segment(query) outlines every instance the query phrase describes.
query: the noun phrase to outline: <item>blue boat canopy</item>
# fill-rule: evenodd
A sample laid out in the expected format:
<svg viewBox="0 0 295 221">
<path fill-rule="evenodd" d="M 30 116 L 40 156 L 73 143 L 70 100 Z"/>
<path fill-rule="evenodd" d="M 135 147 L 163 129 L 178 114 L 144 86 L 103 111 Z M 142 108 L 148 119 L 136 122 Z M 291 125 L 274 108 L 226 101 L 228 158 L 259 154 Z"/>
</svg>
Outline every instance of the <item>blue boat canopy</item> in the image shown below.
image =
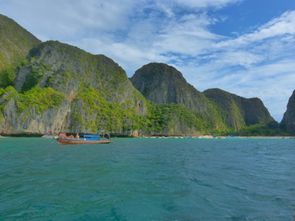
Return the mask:
<svg viewBox="0 0 295 221">
<path fill-rule="evenodd" d="M 98 134 L 83 134 L 81 137 L 85 138 L 87 140 L 99 140 L 100 139 L 100 135 Z"/>
</svg>

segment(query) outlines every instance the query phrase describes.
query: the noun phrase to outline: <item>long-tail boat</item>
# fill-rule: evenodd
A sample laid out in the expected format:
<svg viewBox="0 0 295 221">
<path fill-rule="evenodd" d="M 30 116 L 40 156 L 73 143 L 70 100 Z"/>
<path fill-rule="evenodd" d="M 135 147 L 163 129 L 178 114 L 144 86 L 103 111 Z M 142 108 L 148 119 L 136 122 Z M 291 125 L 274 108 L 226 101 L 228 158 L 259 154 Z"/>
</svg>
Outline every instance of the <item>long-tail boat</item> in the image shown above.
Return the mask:
<svg viewBox="0 0 295 221">
<path fill-rule="evenodd" d="M 100 135 L 96 134 L 82 134 L 81 136 L 77 134 L 76 136 L 71 135 L 69 136 L 66 135 L 66 133 L 60 133 L 57 140 L 60 144 L 108 144 L 112 142 L 108 136 L 108 139 L 101 138 Z"/>
</svg>

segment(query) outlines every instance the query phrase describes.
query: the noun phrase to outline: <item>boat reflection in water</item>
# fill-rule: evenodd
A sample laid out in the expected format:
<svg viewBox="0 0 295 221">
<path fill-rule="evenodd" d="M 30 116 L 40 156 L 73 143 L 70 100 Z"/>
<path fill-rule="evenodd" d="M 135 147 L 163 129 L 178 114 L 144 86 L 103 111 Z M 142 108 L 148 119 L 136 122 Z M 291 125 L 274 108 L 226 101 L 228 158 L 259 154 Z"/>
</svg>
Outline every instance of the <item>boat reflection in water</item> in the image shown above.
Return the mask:
<svg viewBox="0 0 295 221">
<path fill-rule="evenodd" d="M 61 133 L 60 133 L 57 140 L 60 144 L 108 144 L 111 142 L 110 137 L 107 133 L 102 139 L 101 136 L 98 134 L 80 134 L 79 136 L 78 132 L 75 136 L 73 134 Z"/>
</svg>

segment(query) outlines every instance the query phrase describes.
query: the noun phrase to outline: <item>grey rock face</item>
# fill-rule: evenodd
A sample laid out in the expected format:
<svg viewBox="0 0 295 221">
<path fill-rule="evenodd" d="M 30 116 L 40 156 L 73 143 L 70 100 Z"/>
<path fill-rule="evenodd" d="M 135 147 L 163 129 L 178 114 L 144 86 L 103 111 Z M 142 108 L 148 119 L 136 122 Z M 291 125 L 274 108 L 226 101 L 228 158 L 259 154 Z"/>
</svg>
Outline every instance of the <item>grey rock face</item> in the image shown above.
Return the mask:
<svg viewBox="0 0 295 221">
<path fill-rule="evenodd" d="M 256 98 L 247 99 L 227 92 L 219 89 L 211 89 L 201 93 L 191 85 L 187 83 L 181 73 L 174 68 L 168 65 L 160 63 L 150 63 L 137 70 L 131 80 L 135 87 L 148 99 L 158 104 L 181 104 L 199 116 L 213 127 L 217 124 L 216 130 L 225 125 L 235 130 L 239 130 L 244 127 L 257 124 L 265 125 L 274 121 L 266 108 L 260 99 Z"/>
<path fill-rule="evenodd" d="M 0 133 L 5 134 L 20 134 L 24 133 L 31 134 L 42 134 L 46 133 L 50 131 L 57 133 L 66 129 L 67 125 L 66 119 L 70 112 L 70 104 L 67 102 L 63 103 L 60 107 L 46 110 L 43 114 L 36 112 L 34 108 L 30 109 L 29 113 L 27 112 L 18 114 L 18 109 L 15 104 L 14 100 L 12 100 L 5 106 L 4 115 L 5 120 L 4 123 L 0 129 Z"/>
<path fill-rule="evenodd" d="M 204 113 L 210 108 L 206 97 L 186 81 L 181 73 L 173 67 L 166 64 L 160 63 L 150 63 L 137 70 L 131 80 L 134 86 L 148 99 L 158 104 L 182 104 L 189 109 L 198 113 Z"/>
<path fill-rule="evenodd" d="M 64 95 L 65 99 L 60 106 L 50 108 L 39 114 L 32 106 L 24 112 L 20 111 L 14 99 L 3 101 L 4 107 L 2 124 L 0 132 L 5 133 L 45 133 L 50 130 L 55 132 L 64 130 L 81 131 L 90 131 L 86 124 L 82 128 L 79 123 L 75 124 L 75 116 L 84 121 L 91 122 L 93 114 L 87 106 L 86 101 L 79 96 L 82 92 L 90 88 L 99 94 L 100 99 L 105 99 L 107 102 L 120 104 L 126 109 L 133 109 L 137 115 L 144 115 L 147 111 L 146 102 L 144 98 L 133 86 L 127 77 L 125 71 L 117 64 L 112 60 L 102 55 L 93 55 L 75 47 L 57 42 L 53 41 L 42 43 L 30 51 L 27 62 L 19 68 L 14 84 L 19 93 L 24 93 L 35 87 L 44 88 L 50 87 Z M 94 95 L 89 95 L 90 98 Z"/>
<path fill-rule="evenodd" d="M 287 107 L 287 110 L 284 115 L 283 119 L 281 123 L 281 127 L 284 129 L 285 129 L 294 134 L 295 134 L 295 90 L 294 90 L 292 95 L 289 100 Z"/>
<path fill-rule="evenodd" d="M 219 89 L 210 89 L 203 92 L 210 99 L 216 103 L 220 110 L 227 125 L 236 130 L 238 130 L 246 126 L 258 124 L 266 125 L 274 121 L 269 112 L 262 102 L 259 98 L 251 98 L 249 99 L 241 97 Z"/>
</svg>

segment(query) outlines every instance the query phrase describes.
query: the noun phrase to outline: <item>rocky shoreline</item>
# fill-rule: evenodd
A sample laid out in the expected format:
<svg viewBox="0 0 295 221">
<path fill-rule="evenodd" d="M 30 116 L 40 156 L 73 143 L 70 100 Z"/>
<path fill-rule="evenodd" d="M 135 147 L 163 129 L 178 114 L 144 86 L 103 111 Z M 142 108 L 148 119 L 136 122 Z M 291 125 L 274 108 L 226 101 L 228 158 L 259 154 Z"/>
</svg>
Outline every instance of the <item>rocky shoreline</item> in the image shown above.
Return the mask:
<svg viewBox="0 0 295 221">
<path fill-rule="evenodd" d="M 122 134 L 111 134 L 111 137 L 114 138 L 149 138 L 156 139 L 154 138 L 163 139 L 167 138 L 184 139 L 190 138 L 195 139 L 228 139 L 232 138 L 243 139 L 247 138 L 247 139 L 251 138 L 256 139 L 295 139 L 295 136 L 223 136 L 203 135 L 194 136 L 180 135 L 144 135 L 138 136 Z M 2 134 L 1 133 L 0 138 L 11 137 L 45 137 L 49 135 L 47 134 L 33 133 L 19 133 L 17 134 Z M 50 137 L 56 137 L 59 135 L 50 135 Z"/>
</svg>

